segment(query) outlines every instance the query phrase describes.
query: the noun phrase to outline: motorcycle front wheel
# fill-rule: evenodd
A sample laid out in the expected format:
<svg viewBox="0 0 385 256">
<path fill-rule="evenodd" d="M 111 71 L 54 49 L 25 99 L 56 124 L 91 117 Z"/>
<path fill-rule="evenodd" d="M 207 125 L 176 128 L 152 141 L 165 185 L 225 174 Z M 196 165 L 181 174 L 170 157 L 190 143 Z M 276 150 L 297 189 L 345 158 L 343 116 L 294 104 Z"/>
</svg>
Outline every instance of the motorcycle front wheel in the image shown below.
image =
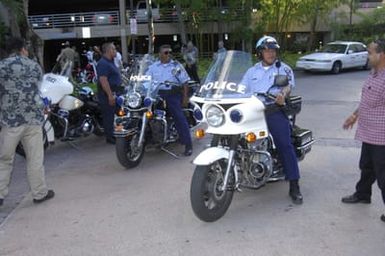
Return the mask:
<svg viewBox="0 0 385 256">
<path fill-rule="evenodd" d="M 207 222 L 212 222 L 218 220 L 225 214 L 231 203 L 233 196 L 233 189 L 222 191 L 220 189 L 223 185 L 227 162 L 224 158 L 209 165 L 201 166 L 196 166 L 192 179 L 190 193 L 190 197 L 192 208 L 196 216 L 201 220 Z M 230 175 L 228 184 L 233 184 L 234 180 L 233 175 Z"/>
<path fill-rule="evenodd" d="M 116 152 L 119 163 L 125 167 L 127 169 L 136 167 L 141 161 L 143 157 L 144 153 L 144 144 L 139 146 L 138 144 L 139 138 L 139 134 L 136 134 L 132 136 L 128 138 L 129 137 L 116 137 Z"/>
</svg>

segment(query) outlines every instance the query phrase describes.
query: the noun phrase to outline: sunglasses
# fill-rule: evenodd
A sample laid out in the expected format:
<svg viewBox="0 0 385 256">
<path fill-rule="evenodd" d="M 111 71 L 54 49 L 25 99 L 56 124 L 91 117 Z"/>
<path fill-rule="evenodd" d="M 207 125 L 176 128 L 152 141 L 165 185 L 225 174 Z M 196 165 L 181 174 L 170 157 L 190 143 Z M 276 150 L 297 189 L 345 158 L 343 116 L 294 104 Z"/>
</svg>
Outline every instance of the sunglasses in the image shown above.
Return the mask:
<svg viewBox="0 0 385 256">
<path fill-rule="evenodd" d="M 162 54 L 168 55 L 170 52 L 171 51 L 166 51 L 162 52 Z"/>
</svg>

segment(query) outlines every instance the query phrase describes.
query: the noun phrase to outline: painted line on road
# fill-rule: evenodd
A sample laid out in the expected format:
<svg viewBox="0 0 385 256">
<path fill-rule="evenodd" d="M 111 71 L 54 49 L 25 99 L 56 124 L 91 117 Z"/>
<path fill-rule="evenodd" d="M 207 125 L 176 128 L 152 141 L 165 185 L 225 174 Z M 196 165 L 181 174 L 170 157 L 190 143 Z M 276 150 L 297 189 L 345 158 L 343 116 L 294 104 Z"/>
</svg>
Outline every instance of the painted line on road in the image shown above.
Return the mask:
<svg viewBox="0 0 385 256">
<path fill-rule="evenodd" d="M 346 148 L 360 148 L 362 143 L 362 142 L 352 139 L 334 138 L 324 138 L 320 137 L 322 138 L 316 138 L 316 141 L 314 145 L 323 146 L 334 146 Z"/>
<path fill-rule="evenodd" d="M 344 105 L 353 104 L 358 105 L 359 103 L 359 101 L 348 101 L 330 100 L 304 100 L 303 103 L 307 105 Z"/>
</svg>

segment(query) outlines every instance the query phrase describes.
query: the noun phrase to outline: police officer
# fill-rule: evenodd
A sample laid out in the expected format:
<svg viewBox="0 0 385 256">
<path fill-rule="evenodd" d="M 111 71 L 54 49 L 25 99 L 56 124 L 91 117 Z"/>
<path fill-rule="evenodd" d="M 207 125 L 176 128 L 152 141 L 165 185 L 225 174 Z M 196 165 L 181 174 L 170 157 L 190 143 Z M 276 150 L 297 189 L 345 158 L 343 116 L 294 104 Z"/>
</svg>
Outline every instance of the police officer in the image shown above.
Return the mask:
<svg viewBox="0 0 385 256">
<path fill-rule="evenodd" d="M 276 104 L 281 105 L 285 105 L 285 98 L 289 95 L 291 88 L 295 86 L 293 72 L 291 68 L 277 59 L 277 52 L 280 47 L 275 38 L 269 36 L 265 36 L 257 41 L 256 46 L 257 53 L 260 60 L 257 64 L 250 68 L 246 73 L 243 78 L 242 84 L 252 88 L 252 92 L 266 93 L 268 91 L 276 96 Z M 290 183 L 289 194 L 294 204 L 302 204 L 303 200 L 298 183 L 299 177 L 299 170 L 296 156 L 294 148 L 291 142 L 291 127 L 287 116 L 281 111 L 277 111 L 266 116 L 268 128 L 273 137 L 279 156 L 282 161 L 286 178 Z M 282 88 L 274 88 L 270 89 L 274 82 L 274 77 L 279 74 L 287 75 L 289 79 L 289 85 Z"/>
<path fill-rule="evenodd" d="M 167 102 L 167 109 L 171 114 L 175 122 L 181 143 L 185 145 L 184 155 L 189 157 L 192 153 L 192 141 L 188 123 L 186 118 L 182 110 L 182 104 L 187 107 L 188 101 L 188 91 L 187 82 L 190 78 L 182 65 L 170 58 L 171 49 L 170 45 L 161 45 L 159 52 L 160 59 L 149 67 L 147 74 L 151 76 L 153 80 L 161 83 L 167 81 L 177 83 L 183 87 L 182 90 L 176 90 L 166 86 L 167 85 L 162 85 L 159 89 L 159 95 Z"/>
<path fill-rule="evenodd" d="M 121 75 L 119 69 L 115 66 L 114 61 L 116 54 L 116 49 L 113 43 L 105 43 L 102 47 L 103 55 L 99 61 L 97 65 L 98 83 L 98 96 L 99 102 L 102 112 L 103 124 L 106 138 L 106 142 L 110 144 L 115 144 L 115 139 L 113 136 L 113 125 L 115 109 L 115 96 L 114 94 L 118 93 L 121 82 Z"/>
</svg>

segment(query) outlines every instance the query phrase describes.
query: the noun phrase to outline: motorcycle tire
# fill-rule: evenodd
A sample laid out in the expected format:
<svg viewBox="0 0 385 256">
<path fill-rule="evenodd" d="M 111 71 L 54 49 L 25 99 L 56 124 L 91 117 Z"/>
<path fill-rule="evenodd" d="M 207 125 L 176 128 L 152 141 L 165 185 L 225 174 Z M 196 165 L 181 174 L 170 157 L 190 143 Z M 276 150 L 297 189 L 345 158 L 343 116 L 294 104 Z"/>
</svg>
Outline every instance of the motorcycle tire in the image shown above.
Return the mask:
<svg viewBox="0 0 385 256">
<path fill-rule="evenodd" d="M 207 222 L 213 222 L 223 217 L 230 205 L 233 197 L 233 190 L 220 191 L 218 188 L 222 185 L 226 169 L 227 163 L 223 158 L 210 165 L 196 167 L 192 179 L 190 193 L 190 197 L 192 208 L 196 216 L 201 220 Z M 233 175 L 230 175 L 228 183 L 233 185 L 234 181 Z M 216 168 L 222 169 L 220 171 Z"/>
<path fill-rule="evenodd" d="M 140 148 L 135 151 L 133 156 L 133 149 L 132 151 L 133 146 L 137 145 L 137 142 L 139 138 L 139 134 L 137 134 L 129 138 L 123 137 L 116 137 L 116 152 L 119 163 L 128 169 L 136 167 L 141 161 L 144 155 L 144 145 Z"/>
<path fill-rule="evenodd" d="M 25 151 L 21 142 L 19 142 L 16 148 L 16 153 L 22 156 L 22 157 L 26 157 L 26 155 Z M 47 135 L 44 129 L 43 130 L 43 140 L 44 152 L 47 149 L 49 144 L 48 140 Z"/>
</svg>

